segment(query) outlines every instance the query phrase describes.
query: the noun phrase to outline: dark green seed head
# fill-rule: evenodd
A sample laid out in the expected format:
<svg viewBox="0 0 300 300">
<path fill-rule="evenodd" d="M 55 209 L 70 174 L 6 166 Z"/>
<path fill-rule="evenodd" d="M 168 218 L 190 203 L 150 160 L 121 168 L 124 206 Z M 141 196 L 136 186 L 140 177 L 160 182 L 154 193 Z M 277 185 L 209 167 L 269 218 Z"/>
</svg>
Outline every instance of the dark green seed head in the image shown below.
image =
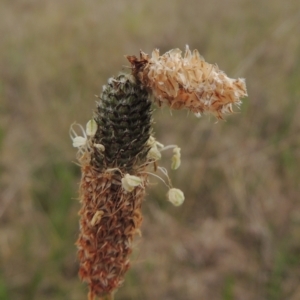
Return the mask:
<svg viewBox="0 0 300 300">
<path fill-rule="evenodd" d="M 151 133 L 152 116 L 151 103 L 148 91 L 142 88 L 140 84 L 133 82 L 130 77 L 132 75 L 122 75 L 115 78 L 110 78 L 101 95 L 97 107 L 95 118 L 98 128 L 94 138 L 94 143 L 101 144 L 105 147 L 104 153 L 94 152 L 92 160 L 93 165 L 101 169 L 106 168 L 118 168 L 125 172 L 133 174 L 136 168 L 146 161 L 146 157 L 149 150 L 147 143 Z"/>
</svg>

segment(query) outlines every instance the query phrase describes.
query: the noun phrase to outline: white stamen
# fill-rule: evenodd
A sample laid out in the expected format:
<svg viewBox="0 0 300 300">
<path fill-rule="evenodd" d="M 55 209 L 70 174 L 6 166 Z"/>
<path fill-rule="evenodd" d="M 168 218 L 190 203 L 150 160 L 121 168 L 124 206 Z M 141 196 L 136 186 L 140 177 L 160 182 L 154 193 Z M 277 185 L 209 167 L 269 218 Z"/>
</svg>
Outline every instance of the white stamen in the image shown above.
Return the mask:
<svg viewBox="0 0 300 300">
<path fill-rule="evenodd" d="M 175 147 L 173 150 L 174 156 L 173 154 L 172 160 L 171 169 L 175 170 L 178 169 L 181 163 L 181 152 L 180 154 L 181 149 L 179 147 Z"/>
<path fill-rule="evenodd" d="M 97 130 L 97 124 L 95 120 L 93 119 L 92 119 L 88 121 L 86 125 L 86 134 L 89 136 L 94 136 Z"/>
<path fill-rule="evenodd" d="M 147 155 L 148 158 L 150 159 L 154 159 L 156 161 L 160 159 L 161 159 L 161 154 L 159 150 L 158 150 L 156 146 L 153 146 L 149 151 Z"/>
<path fill-rule="evenodd" d="M 95 143 L 94 146 L 96 148 L 102 152 L 106 151 L 105 150 L 105 149 L 104 145 Z"/>
<path fill-rule="evenodd" d="M 124 174 L 126 175 L 122 178 L 122 187 L 128 192 L 132 192 L 136 186 L 138 186 L 142 183 L 142 179 L 139 177 L 132 175 L 128 174 Z"/>
<path fill-rule="evenodd" d="M 88 140 L 84 137 L 80 136 L 77 136 L 73 138 L 73 147 L 76 147 L 77 148 L 85 145 L 87 141 Z"/>
<path fill-rule="evenodd" d="M 180 189 L 172 188 L 168 191 L 167 196 L 169 201 L 175 206 L 179 206 L 183 203 L 185 198 L 183 193 Z"/>
</svg>

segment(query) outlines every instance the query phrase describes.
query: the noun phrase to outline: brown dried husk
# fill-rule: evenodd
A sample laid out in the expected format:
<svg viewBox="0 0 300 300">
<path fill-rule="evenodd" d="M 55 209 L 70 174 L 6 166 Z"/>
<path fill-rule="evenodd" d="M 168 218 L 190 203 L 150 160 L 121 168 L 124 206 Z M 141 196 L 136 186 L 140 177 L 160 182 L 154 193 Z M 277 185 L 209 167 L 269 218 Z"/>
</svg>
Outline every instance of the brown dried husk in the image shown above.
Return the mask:
<svg viewBox="0 0 300 300">
<path fill-rule="evenodd" d="M 240 98 L 247 96 L 245 80 L 241 78 L 237 79 L 231 79 L 215 65 L 207 63 L 199 54 L 197 50 L 191 52 L 187 46 L 183 58 L 179 49 L 174 49 L 160 56 L 158 49 L 154 50 L 151 58 L 146 54 L 141 51 L 139 59 L 133 55 L 127 57 L 132 65 L 134 75 L 146 86 L 150 89 L 154 96 L 154 100 L 160 105 L 165 104 L 174 109 L 181 109 L 186 108 L 198 115 L 207 112 L 214 114 L 218 119 L 223 119 L 223 114 L 233 112 L 232 104 L 239 106 L 241 103 Z"/>
<path fill-rule="evenodd" d="M 135 234 L 140 234 L 140 228 L 142 220 L 141 209 L 141 204 L 144 198 L 145 192 L 145 186 L 147 182 L 147 175 L 143 174 L 136 174 L 143 179 L 143 184 L 137 187 L 130 193 L 125 191 L 122 187 L 120 173 L 108 170 L 101 172 L 90 165 L 86 164 L 82 166 L 82 177 L 80 187 L 80 199 L 82 207 L 79 213 L 81 217 L 80 222 L 80 233 L 77 243 L 80 266 L 79 274 L 82 280 L 87 282 L 89 286 L 89 300 L 95 299 L 96 296 L 101 297 L 112 294 L 123 282 L 124 275 L 129 267 L 129 256 L 132 251 L 132 242 Z"/>
</svg>

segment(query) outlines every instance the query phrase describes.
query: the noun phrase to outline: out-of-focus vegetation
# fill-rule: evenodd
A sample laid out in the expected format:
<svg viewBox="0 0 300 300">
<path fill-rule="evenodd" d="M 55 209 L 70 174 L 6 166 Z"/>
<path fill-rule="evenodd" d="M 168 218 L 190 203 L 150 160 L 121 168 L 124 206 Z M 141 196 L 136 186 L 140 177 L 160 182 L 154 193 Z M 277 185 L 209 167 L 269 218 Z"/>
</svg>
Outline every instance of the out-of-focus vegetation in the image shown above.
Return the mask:
<svg viewBox="0 0 300 300">
<path fill-rule="evenodd" d="M 259 300 L 300 299 L 300 108 L 299 104 L 300 94 L 300 6 L 298 0 L 252 1 L 248 0 L 206 1 L 189 0 L 167 1 L 148 0 L 138 1 L 53 0 L 49 1 L 27 0 L 1 0 L 0 5 L 0 293 L 0 300 L 86 299 L 86 286 L 78 281 L 75 242 L 78 231 L 78 208 L 77 193 L 80 171 L 75 162 L 75 151 L 68 136 L 69 126 L 75 121 L 84 124 L 91 117 L 95 99 L 108 77 L 118 73 L 124 65 L 128 65 L 123 54 L 137 54 L 140 48 L 149 53 L 157 47 L 163 52 L 176 47 L 184 48 L 187 43 L 191 49 L 197 48 L 207 61 L 215 63 L 231 77 L 246 77 L 249 96 L 244 102 L 240 113 L 227 117 L 227 121 L 215 123 L 215 119 L 206 116 L 199 119 L 184 112 L 173 112 L 171 117 L 168 109 L 156 110 L 154 115 L 156 135 L 160 142 L 182 145 L 182 165 L 179 170 L 170 173 L 174 185 L 185 192 L 186 202 L 179 208 L 172 207 L 165 199 L 166 188 L 153 178 L 153 185 L 144 204 L 143 238 L 137 240 L 131 268 L 126 278 L 125 285 L 118 291 L 116 299 L 154 299 L 177 300 L 186 299 Z M 162 163 L 167 166 L 171 161 L 168 156 Z"/>
</svg>

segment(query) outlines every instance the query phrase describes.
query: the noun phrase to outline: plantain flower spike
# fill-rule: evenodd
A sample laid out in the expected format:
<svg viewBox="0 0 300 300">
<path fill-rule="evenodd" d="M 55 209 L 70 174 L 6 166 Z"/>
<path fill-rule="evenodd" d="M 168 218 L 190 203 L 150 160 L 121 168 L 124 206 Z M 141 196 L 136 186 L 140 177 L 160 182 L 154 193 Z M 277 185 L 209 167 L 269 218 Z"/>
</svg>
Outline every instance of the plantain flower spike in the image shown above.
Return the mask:
<svg viewBox="0 0 300 300">
<path fill-rule="evenodd" d="M 151 57 L 141 51 L 139 60 L 136 56 L 126 56 L 132 66 L 133 71 L 140 81 L 151 90 L 155 101 L 160 107 L 163 103 L 173 109 L 187 109 L 191 111 L 198 117 L 207 112 L 211 113 L 219 119 L 223 119 L 224 114 L 233 112 L 233 104 L 239 107 L 241 103 L 240 98 L 247 96 L 245 80 L 241 78 L 237 79 L 231 79 L 215 65 L 207 63 L 196 49 L 192 53 L 187 45 L 183 57 L 180 49 L 174 49 L 160 56 L 158 49 L 154 50 Z"/>
<path fill-rule="evenodd" d="M 87 123 L 85 132 L 80 125 L 82 133 L 79 137 L 75 131 L 74 126 L 71 127 L 70 134 L 73 141 L 73 146 L 78 148 L 77 157 L 81 167 L 80 199 L 81 205 L 80 214 L 80 230 L 77 242 L 80 278 L 89 285 L 88 299 L 93 300 L 99 297 L 108 297 L 112 299 L 113 295 L 123 282 L 125 274 L 130 266 L 129 257 L 132 251 L 132 242 L 135 235 L 140 233 L 140 226 L 142 221 L 141 206 L 144 197 L 147 184 L 147 175 L 144 171 L 148 164 L 153 163 L 147 156 L 151 147 L 148 143 L 152 129 L 152 115 L 151 102 L 148 92 L 134 81 L 132 75 L 121 75 L 108 79 L 108 83 L 103 89 L 94 114 L 94 118 Z"/>
<path fill-rule="evenodd" d="M 224 113 L 232 112 L 232 104 L 240 106 L 240 98 L 247 95 L 244 79 L 230 79 L 214 65 L 206 63 L 196 50 L 192 54 L 188 47 L 183 57 L 180 50 L 174 49 L 161 56 L 158 50 L 154 50 L 151 58 L 142 51 L 139 59 L 134 56 L 127 57 L 132 66 L 132 74 L 123 74 L 110 78 L 104 87 L 97 103 L 93 118 L 87 123 L 85 131 L 81 125 L 73 124 L 70 129 L 70 136 L 77 151 L 77 158 L 81 168 L 81 179 L 79 192 L 81 205 L 79 236 L 77 242 L 80 278 L 89 285 L 88 299 L 111 299 L 124 280 L 124 276 L 130 266 L 129 257 L 132 251 L 132 243 L 135 235 L 139 234 L 142 220 L 141 207 L 145 196 L 149 174 L 160 177 L 147 171 L 152 165 L 155 173 L 158 169 L 168 177 L 167 169 L 157 166 L 162 151 L 173 148 L 172 169 L 176 169 L 181 165 L 180 148 L 175 145 L 164 146 L 155 139 L 152 127 L 152 106 L 153 102 L 159 105 L 165 104 L 174 109 L 187 109 L 199 116 L 207 111 L 222 119 Z M 169 179 L 167 199 L 177 207 L 184 202 L 184 195 L 182 191 L 171 186 L 171 180 Z M 79 135 L 75 128 L 81 130 Z"/>
</svg>

